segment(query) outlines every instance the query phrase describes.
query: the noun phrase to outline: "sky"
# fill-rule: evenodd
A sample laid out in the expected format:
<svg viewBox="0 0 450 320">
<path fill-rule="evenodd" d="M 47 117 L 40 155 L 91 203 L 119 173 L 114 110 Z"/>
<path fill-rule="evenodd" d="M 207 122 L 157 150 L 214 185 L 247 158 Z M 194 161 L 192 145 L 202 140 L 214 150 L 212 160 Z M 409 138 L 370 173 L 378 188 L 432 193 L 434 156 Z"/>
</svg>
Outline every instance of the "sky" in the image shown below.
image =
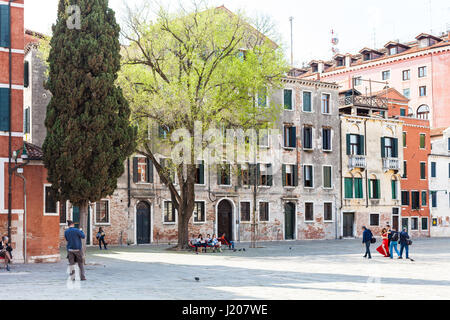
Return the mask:
<svg viewBox="0 0 450 320">
<path fill-rule="evenodd" d="M 378 0 L 369 1 L 353 0 L 312 0 L 308 1 L 300 0 L 205 0 L 212 6 L 224 5 L 232 11 L 243 10 L 247 16 L 254 17 L 258 15 L 269 16 L 276 25 L 276 30 L 281 38 L 281 45 L 285 48 L 286 56 L 290 61 L 290 25 L 289 18 L 293 16 L 293 35 L 294 65 L 298 67 L 314 59 L 320 59 L 329 60 L 333 56 L 331 38 L 331 29 L 335 32 L 339 41 L 337 47 L 340 53 L 358 53 L 363 47 L 380 48 L 393 39 L 402 42 L 412 41 L 419 34 L 423 32 L 439 35 L 443 32 L 450 30 L 450 2 L 446 0 Z M 51 35 L 51 26 L 56 20 L 56 15 L 58 0 L 25 0 L 25 28 Z M 109 0 L 110 7 L 115 10 L 118 22 L 123 18 L 124 2 L 138 4 L 144 0 Z M 159 0 L 171 9 L 176 8 L 180 0 Z"/>
</svg>

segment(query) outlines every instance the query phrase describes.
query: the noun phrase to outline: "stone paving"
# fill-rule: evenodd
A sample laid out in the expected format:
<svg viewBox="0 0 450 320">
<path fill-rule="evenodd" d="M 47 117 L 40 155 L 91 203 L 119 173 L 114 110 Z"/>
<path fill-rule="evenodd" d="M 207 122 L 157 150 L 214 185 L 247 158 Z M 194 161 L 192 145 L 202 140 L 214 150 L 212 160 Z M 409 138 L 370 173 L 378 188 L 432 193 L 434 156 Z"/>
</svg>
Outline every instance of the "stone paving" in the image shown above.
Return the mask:
<svg viewBox="0 0 450 320">
<path fill-rule="evenodd" d="M 359 240 L 313 241 L 301 241 L 278 243 L 259 243 L 262 248 L 249 249 L 249 244 L 237 244 L 237 250 L 245 247 L 245 251 L 199 254 L 167 251 L 168 246 L 113 247 L 106 251 L 101 251 L 96 248 L 88 248 L 87 282 L 68 280 L 66 259 L 56 264 L 13 265 L 9 274 L 2 265 L 0 272 L 0 282 L 9 290 L 1 290 L 0 299 L 92 299 L 96 300 L 109 299 L 117 300 L 140 299 L 173 299 L 182 300 L 199 298 L 228 300 L 237 299 L 268 299 L 272 300 L 301 299 L 450 299 L 450 239 L 415 239 L 409 255 L 416 261 L 383 258 L 372 245 L 373 260 L 363 259 L 363 247 Z M 61 251 L 62 258 L 66 256 L 66 251 Z"/>
</svg>

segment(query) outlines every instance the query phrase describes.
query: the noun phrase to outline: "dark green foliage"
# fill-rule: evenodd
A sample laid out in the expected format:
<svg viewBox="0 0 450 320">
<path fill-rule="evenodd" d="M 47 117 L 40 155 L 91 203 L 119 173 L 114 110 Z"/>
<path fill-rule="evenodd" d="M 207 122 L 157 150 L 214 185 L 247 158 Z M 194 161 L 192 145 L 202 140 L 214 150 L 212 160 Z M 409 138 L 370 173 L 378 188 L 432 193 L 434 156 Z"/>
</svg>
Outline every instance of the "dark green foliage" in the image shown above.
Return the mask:
<svg viewBox="0 0 450 320">
<path fill-rule="evenodd" d="M 130 124 L 130 108 L 121 91 L 115 84 L 120 65 L 119 25 L 115 22 L 115 13 L 108 7 L 108 0 L 59 0 L 58 19 L 54 26 L 49 59 L 49 78 L 46 85 L 53 95 L 47 110 L 46 126 L 48 131 L 43 147 L 45 165 L 48 170 L 48 181 L 51 182 L 60 200 L 69 200 L 76 205 L 85 204 L 89 201 L 95 202 L 113 193 L 117 185 L 117 179 L 124 173 L 124 161 L 134 151 L 136 131 Z M 78 5 L 81 10 L 81 30 L 67 28 L 66 5 Z"/>
</svg>

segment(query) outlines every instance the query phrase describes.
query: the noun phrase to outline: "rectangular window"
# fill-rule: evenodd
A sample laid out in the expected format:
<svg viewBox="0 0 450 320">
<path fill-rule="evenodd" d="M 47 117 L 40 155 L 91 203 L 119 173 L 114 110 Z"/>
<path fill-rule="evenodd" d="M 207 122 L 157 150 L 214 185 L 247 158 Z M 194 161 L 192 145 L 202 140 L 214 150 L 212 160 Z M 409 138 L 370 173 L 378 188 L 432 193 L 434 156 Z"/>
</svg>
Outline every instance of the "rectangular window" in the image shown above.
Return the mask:
<svg viewBox="0 0 450 320">
<path fill-rule="evenodd" d="M 426 163 L 424 162 L 420 162 L 420 179 L 426 179 Z"/>
<path fill-rule="evenodd" d="M 297 143 L 296 140 L 296 127 L 288 125 L 285 125 L 284 130 L 284 147 L 287 148 L 296 148 Z"/>
<path fill-rule="evenodd" d="M 351 178 L 344 178 L 344 184 L 345 198 L 348 199 L 352 199 L 353 197 L 353 179 Z"/>
<path fill-rule="evenodd" d="M 30 107 L 26 107 L 24 111 L 24 134 L 29 134 L 30 132 Z"/>
<path fill-rule="evenodd" d="M 330 100 L 330 94 L 322 94 L 321 105 L 321 109 L 323 114 L 329 114 L 331 113 Z"/>
<path fill-rule="evenodd" d="M 241 221 L 248 222 L 250 221 L 250 202 L 242 202 L 240 203 Z"/>
<path fill-rule="evenodd" d="M 425 66 L 423 67 L 419 67 L 418 70 L 418 76 L 419 78 L 426 77 L 427 73 L 427 67 Z"/>
<path fill-rule="evenodd" d="M 358 199 L 362 199 L 363 197 L 363 182 L 362 178 L 354 178 L 355 192 L 355 198 Z"/>
<path fill-rule="evenodd" d="M 103 200 L 96 203 L 96 211 L 95 220 L 96 224 L 109 224 L 109 201 L 105 200 Z"/>
<path fill-rule="evenodd" d="M 431 177 L 434 178 L 436 177 L 436 162 L 431 162 Z"/>
<path fill-rule="evenodd" d="M 380 199 L 380 180 L 376 179 L 370 179 L 369 182 L 369 191 L 370 199 Z"/>
<path fill-rule="evenodd" d="M 267 99 L 267 88 L 265 87 L 258 91 L 257 98 L 257 103 L 259 107 L 263 107 L 263 108 L 267 107 L 268 104 Z"/>
<path fill-rule="evenodd" d="M 260 202 L 259 205 L 259 217 L 260 221 L 269 221 L 269 203 L 267 202 Z"/>
<path fill-rule="evenodd" d="M 426 145 L 426 134 L 420 134 L 420 147 L 421 149 L 425 149 Z"/>
<path fill-rule="evenodd" d="M 312 134 L 312 127 L 308 126 L 305 126 L 303 129 L 303 149 L 311 149 L 313 148 L 313 144 L 312 139 L 313 141 Z"/>
<path fill-rule="evenodd" d="M 170 179 L 171 182 L 175 184 L 175 172 L 172 160 L 170 159 L 164 158 L 160 158 L 160 164 L 163 170 L 164 175 L 166 175 L 168 179 Z M 160 182 L 163 183 L 163 182 L 160 176 Z"/>
<path fill-rule="evenodd" d="M 422 206 L 426 206 L 427 204 L 427 193 L 426 191 L 422 191 L 421 196 L 422 194 Z"/>
<path fill-rule="evenodd" d="M 332 132 L 330 128 L 323 128 L 322 130 L 323 146 L 323 150 L 326 151 L 331 151 L 332 149 Z"/>
<path fill-rule="evenodd" d="M 426 217 L 422 217 L 421 222 L 421 229 L 424 230 L 428 230 L 428 218 Z"/>
<path fill-rule="evenodd" d="M 408 88 L 404 89 L 403 90 L 403 95 L 407 98 L 409 99 L 410 97 L 410 89 Z"/>
<path fill-rule="evenodd" d="M 45 211 L 43 212 L 47 215 L 56 215 L 58 214 L 57 209 L 57 203 L 55 194 L 51 186 L 45 186 L 44 190 L 45 192 L 45 207 L 44 205 Z"/>
<path fill-rule="evenodd" d="M 358 77 L 354 77 L 354 86 L 357 86 L 362 85 L 362 77 L 360 76 Z"/>
<path fill-rule="evenodd" d="M 406 148 L 407 146 L 407 133 L 405 132 L 404 131 L 402 136 L 403 140 L 403 147 Z"/>
<path fill-rule="evenodd" d="M 60 224 L 66 224 L 67 222 L 67 209 L 66 205 L 67 203 L 65 201 L 61 201 L 59 206 L 59 210 Z"/>
<path fill-rule="evenodd" d="M 24 88 L 28 88 L 29 86 L 29 61 L 24 61 Z M 1 23 L 1 17 L 0 19 L 0 25 Z"/>
<path fill-rule="evenodd" d="M 332 187 L 332 166 L 323 166 L 323 187 L 329 189 L 333 188 Z"/>
<path fill-rule="evenodd" d="M 218 185 L 229 186 L 231 185 L 231 165 L 226 163 L 222 163 L 224 164 L 218 165 Z"/>
<path fill-rule="evenodd" d="M 246 186 L 251 184 L 251 176 L 255 174 L 254 172 L 255 168 L 254 165 L 250 165 L 249 163 L 245 163 L 240 166 L 240 168 L 239 177 L 242 184 Z"/>
<path fill-rule="evenodd" d="M 306 112 L 312 112 L 312 96 L 311 92 L 303 92 L 303 111 Z"/>
<path fill-rule="evenodd" d="M 312 203 L 305 203 L 305 221 L 314 221 L 314 204 Z"/>
<path fill-rule="evenodd" d="M 390 55 L 394 55 L 397 54 L 398 51 L 396 46 L 391 47 L 389 49 L 389 53 Z"/>
<path fill-rule="evenodd" d="M 412 191 L 411 194 L 411 206 L 413 210 L 419 210 L 420 208 L 420 192 L 416 191 Z"/>
<path fill-rule="evenodd" d="M 272 164 L 259 164 L 259 185 L 262 186 L 272 186 L 273 184 Z"/>
<path fill-rule="evenodd" d="M 404 108 L 400 108 L 400 116 L 405 117 L 406 115 L 406 109 Z"/>
<path fill-rule="evenodd" d="M 411 230 L 418 230 L 418 218 L 416 217 L 412 217 L 411 220 Z"/>
<path fill-rule="evenodd" d="M 194 210 L 193 215 L 195 224 L 196 223 L 201 223 L 206 221 L 205 212 L 205 203 L 203 202 L 195 202 Z"/>
<path fill-rule="evenodd" d="M 10 10 L 8 5 L 0 5 L 0 47 L 9 48 L 11 45 L 11 36 L 9 18 L 10 20 Z"/>
<path fill-rule="evenodd" d="M 351 134 L 347 134 L 346 138 L 347 140 L 347 155 L 364 155 L 365 151 L 364 150 L 364 136 L 362 135 Z"/>
<path fill-rule="evenodd" d="M 284 100 L 284 106 L 285 110 L 293 110 L 293 90 L 291 89 L 284 89 L 284 96 L 283 94 Z"/>
<path fill-rule="evenodd" d="M 409 206 L 409 191 L 402 191 L 401 194 L 401 198 L 402 206 Z"/>
<path fill-rule="evenodd" d="M 379 226 L 379 214 L 370 214 L 370 226 Z"/>
<path fill-rule="evenodd" d="M 313 181 L 313 166 L 311 165 L 304 165 L 304 187 L 311 188 L 315 187 L 314 186 Z"/>
<path fill-rule="evenodd" d="M 331 221 L 333 220 L 332 211 L 332 203 L 324 203 L 324 221 Z"/>
<path fill-rule="evenodd" d="M 153 181 L 153 164 L 150 159 L 142 157 L 137 157 L 133 158 L 133 170 L 134 168 L 133 177 L 133 182 L 136 183 L 152 183 Z"/>
<path fill-rule="evenodd" d="M 420 86 L 419 89 L 419 96 L 426 96 L 427 94 L 426 86 Z"/>
<path fill-rule="evenodd" d="M 384 137 L 385 138 L 381 138 L 381 143 L 382 151 L 381 149 L 382 157 L 383 158 L 397 158 L 398 156 L 398 139 L 394 138 Z"/>
<path fill-rule="evenodd" d="M 176 211 L 171 201 L 165 201 L 164 204 L 164 223 L 175 223 L 176 215 Z"/>
<path fill-rule="evenodd" d="M 403 161 L 403 173 L 402 178 L 407 178 L 407 161 Z"/>
<path fill-rule="evenodd" d="M 0 88 L 0 131 L 9 131 L 9 121 L 10 117 L 9 112 L 10 107 L 9 104 L 9 88 Z M 0 8 L 4 7 L 8 6 L 0 5 Z"/>
<path fill-rule="evenodd" d="M 262 148 L 268 148 L 269 146 L 269 133 L 267 129 L 263 129 L 258 131 L 258 146 Z"/>
<path fill-rule="evenodd" d="M 410 70 L 406 70 L 402 71 L 402 77 L 403 81 L 410 80 Z"/>
<path fill-rule="evenodd" d="M 389 80 L 390 78 L 390 71 L 383 71 L 382 74 L 382 80 Z"/>
<path fill-rule="evenodd" d="M 435 191 L 431 191 L 431 197 L 432 207 L 435 208 L 437 207 L 437 192 Z"/>
<path fill-rule="evenodd" d="M 450 138 L 448 138 L 448 151 L 450 151 Z"/>
<path fill-rule="evenodd" d="M 292 187 L 294 187 L 298 186 L 298 166 L 296 165 L 283 165 L 282 168 L 283 186 Z"/>
<path fill-rule="evenodd" d="M 200 161 L 200 162 L 196 164 L 195 181 L 195 183 L 201 185 L 205 184 L 205 178 L 204 180 L 205 172 L 205 168 L 204 161 Z"/>
</svg>

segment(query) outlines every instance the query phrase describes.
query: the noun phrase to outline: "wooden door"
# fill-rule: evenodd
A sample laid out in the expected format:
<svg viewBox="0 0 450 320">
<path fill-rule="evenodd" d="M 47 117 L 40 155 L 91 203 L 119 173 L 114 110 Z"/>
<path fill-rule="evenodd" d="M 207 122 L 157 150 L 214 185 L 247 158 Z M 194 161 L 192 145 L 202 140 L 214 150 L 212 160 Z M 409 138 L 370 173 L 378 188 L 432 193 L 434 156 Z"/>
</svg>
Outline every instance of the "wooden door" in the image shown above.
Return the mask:
<svg viewBox="0 0 450 320">
<path fill-rule="evenodd" d="M 353 237 L 354 235 L 354 214 L 352 213 L 344 213 L 343 216 L 343 237 Z"/>
<path fill-rule="evenodd" d="M 292 203 L 287 203 L 285 206 L 285 240 L 293 240 L 295 237 L 295 205 Z"/>
<path fill-rule="evenodd" d="M 150 235 L 150 222 L 151 218 L 150 211 L 150 205 L 145 202 L 140 202 L 136 208 L 136 216 L 137 240 L 137 244 L 148 244 L 151 242 Z"/>
<path fill-rule="evenodd" d="M 232 207 L 231 203 L 227 200 L 224 200 L 219 203 L 218 210 L 217 227 L 218 225 L 218 234 L 219 238 L 224 232 L 226 234 L 226 238 L 230 240 L 235 240 L 233 239 L 232 228 Z"/>
</svg>

